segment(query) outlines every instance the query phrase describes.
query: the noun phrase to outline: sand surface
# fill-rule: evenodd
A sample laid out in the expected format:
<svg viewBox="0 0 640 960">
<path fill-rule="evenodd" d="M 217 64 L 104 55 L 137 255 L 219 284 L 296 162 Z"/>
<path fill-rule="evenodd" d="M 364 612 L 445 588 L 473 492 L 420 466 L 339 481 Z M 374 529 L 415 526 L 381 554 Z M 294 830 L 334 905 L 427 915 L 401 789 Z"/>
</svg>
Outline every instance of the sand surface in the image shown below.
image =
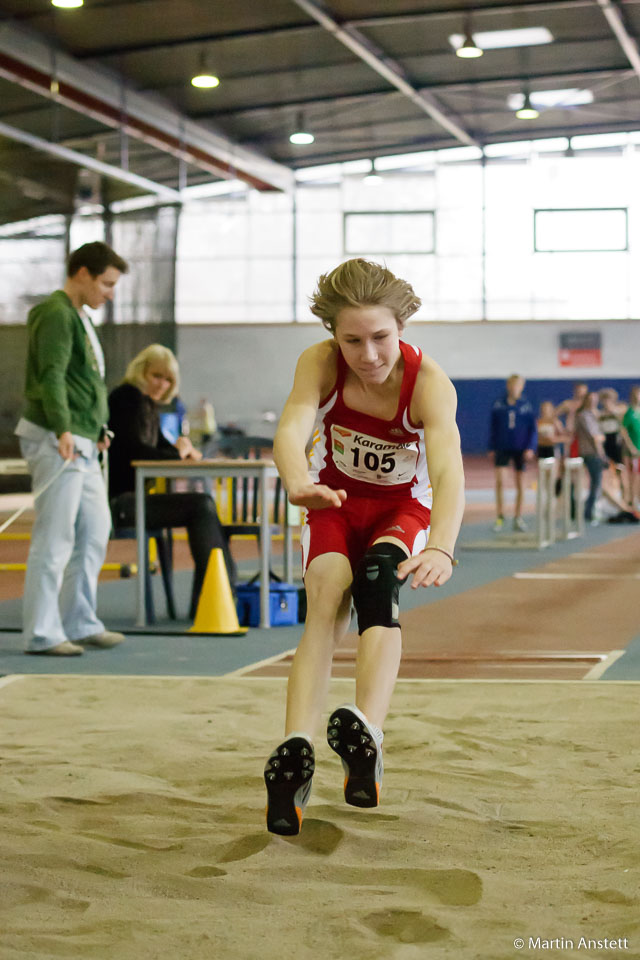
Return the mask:
<svg viewBox="0 0 640 960">
<path fill-rule="evenodd" d="M 314 791 L 299 838 L 272 837 L 264 828 L 263 760 L 279 737 L 284 699 L 283 680 L 35 676 L 0 685 L 2 776 L 0 802 L 2 848 L 0 955 L 3 960 L 61 958 L 92 960 L 286 960 L 420 960 L 446 958 L 501 960 L 541 955 L 640 958 L 639 686 L 629 683 L 407 681 L 398 684 L 386 730 L 386 769 L 380 808 L 367 813 L 342 802 L 340 761 L 319 737 Z M 349 681 L 333 681 L 330 705 L 351 698 Z M 580 946 L 580 938 L 620 941 L 616 948 Z"/>
</svg>

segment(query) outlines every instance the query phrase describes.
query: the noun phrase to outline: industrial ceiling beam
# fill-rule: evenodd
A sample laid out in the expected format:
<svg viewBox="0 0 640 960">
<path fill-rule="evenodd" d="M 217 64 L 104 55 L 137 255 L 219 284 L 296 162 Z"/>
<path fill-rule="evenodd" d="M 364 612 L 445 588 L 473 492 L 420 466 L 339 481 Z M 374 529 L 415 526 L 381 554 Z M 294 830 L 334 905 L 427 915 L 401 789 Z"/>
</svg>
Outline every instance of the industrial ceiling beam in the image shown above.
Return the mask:
<svg viewBox="0 0 640 960">
<path fill-rule="evenodd" d="M 53 48 L 43 38 L 4 22 L 0 27 L 0 76 L 89 117 L 108 127 L 121 130 L 129 136 L 146 142 L 158 149 L 222 179 L 240 179 L 259 190 L 287 190 L 293 187 L 293 175 L 289 169 L 238 144 L 202 125 L 189 120 L 157 98 L 129 90 L 118 77 L 83 64 Z"/>
<path fill-rule="evenodd" d="M 601 9 L 620 45 L 632 66 L 636 74 L 640 79 L 640 54 L 636 40 L 629 34 L 618 6 L 610 0 L 596 0 Z"/>
<path fill-rule="evenodd" d="M 292 0 L 296 4 L 323 27 L 328 32 L 416 105 L 422 111 L 461 142 L 467 145 L 479 145 L 470 133 L 444 113 L 434 98 L 426 91 L 419 92 L 407 79 L 404 70 L 396 61 L 380 52 L 361 34 L 354 28 L 348 25 L 343 27 L 314 0 Z"/>
<path fill-rule="evenodd" d="M 90 156 L 46 140 L 4 123 L 0 121 L 0 136 L 13 140 L 72 164 L 98 173 L 103 176 L 135 187 L 145 193 L 155 194 L 160 198 L 169 202 L 180 202 L 181 196 L 179 192 L 156 182 L 98 160 Z"/>
<path fill-rule="evenodd" d="M 282 36 L 291 38 L 295 33 L 303 33 L 315 28 L 315 24 L 295 23 L 244 30 L 213 33 L 209 32 L 192 36 L 154 41 L 115 44 L 95 47 L 77 56 L 81 60 L 142 53 L 174 48 L 256 38 L 277 38 Z M 385 14 L 350 19 L 348 25 L 356 29 L 418 23 L 430 20 L 460 18 L 464 16 L 464 8 L 444 6 L 416 12 Z M 493 14 L 497 15 L 527 12 L 533 13 L 593 6 L 593 0 L 525 0 L 517 3 L 501 2 L 473 8 L 474 18 Z M 640 0 L 626 0 L 627 4 L 640 3 Z"/>
<path fill-rule="evenodd" d="M 293 33 L 307 32 L 316 26 L 306 23 L 274 27 L 265 27 L 248 30 L 200 34 L 195 36 L 165 39 L 157 41 L 126 43 L 93 48 L 78 56 L 79 60 L 106 58 L 113 56 L 123 56 L 164 50 L 178 47 L 201 46 L 205 44 L 218 42 L 223 43 L 230 41 L 283 35 L 290 39 Z"/>
<path fill-rule="evenodd" d="M 391 14 L 374 15 L 369 17 L 353 18 L 349 21 L 351 25 L 361 28 L 420 23 L 426 20 L 457 18 L 463 20 L 468 8 L 464 6 L 451 7 L 444 5 L 440 7 L 421 11 L 398 12 Z M 481 6 L 470 5 L 474 23 L 476 18 L 494 14 L 534 13 L 593 6 L 593 0 L 523 0 L 523 2 L 508 2 L 488 3 Z M 640 0 L 626 0 L 630 3 L 640 2 Z"/>
<path fill-rule="evenodd" d="M 239 117 L 277 110 L 298 110 L 317 105 L 330 104 L 337 107 L 361 104 L 366 104 L 382 97 L 398 95 L 398 91 L 387 87 L 351 93 L 303 97 L 226 108 L 215 112 L 217 117 L 228 116 Z M 566 78 L 574 78 L 578 81 L 590 82 L 599 77 L 617 77 L 618 83 L 634 73 L 627 65 L 592 68 L 575 68 L 571 70 L 544 72 L 528 71 L 528 78 L 532 81 L 564 80 Z M 428 90 L 434 90 L 445 93 L 460 90 L 474 90 L 486 86 L 497 86 L 515 83 L 521 86 L 523 74 L 519 71 L 511 75 L 490 76 L 454 82 L 446 81 L 437 81 L 429 85 Z M 209 116 L 206 112 L 193 114 L 195 118 Z"/>
<path fill-rule="evenodd" d="M 512 127 L 496 130 L 484 138 L 481 149 L 492 144 L 514 142 L 525 140 L 541 140 L 558 137 L 569 139 L 576 136 L 608 132 L 615 133 L 619 132 L 626 133 L 629 129 L 628 121 L 615 121 L 603 123 L 576 125 L 569 133 L 564 125 L 539 127 L 536 121 L 535 128 L 530 125 L 516 130 Z M 452 149 L 450 141 L 444 136 L 439 139 L 435 137 L 420 140 L 395 142 L 388 141 L 380 146 L 385 155 L 406 155 L 408 167 L 411 153 Z M 355 150 L 350 152 L 342 152 L 337 156 L 329 152 L 307 155 L 303 163 L 297 163 L 296 170 L 303 170 L 307 167 L 311 167 L 362 159 L 362 151 Z"/>
</svg>

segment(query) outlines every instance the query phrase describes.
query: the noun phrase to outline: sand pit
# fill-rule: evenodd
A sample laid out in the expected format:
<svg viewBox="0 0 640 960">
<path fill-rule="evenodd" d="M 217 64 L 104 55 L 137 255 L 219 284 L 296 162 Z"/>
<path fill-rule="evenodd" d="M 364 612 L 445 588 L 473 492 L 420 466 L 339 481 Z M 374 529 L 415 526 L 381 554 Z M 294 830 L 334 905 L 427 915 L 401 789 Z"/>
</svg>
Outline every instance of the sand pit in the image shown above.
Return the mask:
<svg viewBox="0 0 640 960">
<path fill-rule="evenodd" d="M 262 765 L 279 735 L 284 697 L 284 680 L 32 676 L 0 686 L 3 774 L 0 803 L 3 855 L 1 960 L 64 958 L 91 960 L 282 960 L 286 957 L 323 960 L 423 960 L 427 958 L 513 959 L 542 953 L 640 958 L 639 687 L 630 683 L 400 682 L 395 695 L 386 735 L 386 770 L 380 809 L 367 813 L 342 803 L 340 763 L 322 739 L 317 745 L 317 773 L 301 836 L 288 840 L 264 831 Z M 352 685 L 347 681 L 333 681 L 331 705 L 349 699 Z M 619 941 L 617 948 L 582 948 L 580 938 Z M 523 950 L 514 949 L 515 937 L 526 941 Z"/>
</svg>

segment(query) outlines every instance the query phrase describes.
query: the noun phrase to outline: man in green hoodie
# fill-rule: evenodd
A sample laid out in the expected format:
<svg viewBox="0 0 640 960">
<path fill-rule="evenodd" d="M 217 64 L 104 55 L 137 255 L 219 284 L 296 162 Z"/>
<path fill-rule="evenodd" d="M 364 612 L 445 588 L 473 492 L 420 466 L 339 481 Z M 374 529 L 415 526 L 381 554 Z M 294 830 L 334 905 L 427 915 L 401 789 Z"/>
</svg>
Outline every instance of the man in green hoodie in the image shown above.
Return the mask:
<svg viewBox="0 0 640 960">
<path fill-rule="evenodd" d="M 97 580 L 105 556 L 111 522 L 106 492 L 97 455 L 108 448 L 109 439 L 105 431 L 108 414 L 103 352 L 93 326 L 83 307 L 96 309 L 112 298 L 117 281 L 129 265 L 103 242 L 87 243 L 69 255 L 66 284 L 30 310 L 28 321 L 28 350 L 23 414 L 15 431 L 31 474 L 33 489 L 44 491 L 35 499 L 35 512 L 23 599 L 23 628 L 27 654 L 77 655 L 84 653 L 84 645 L 111 647 L 124 640 L 124 635 L 107 631 L 96 615 Z"/>
</svg>

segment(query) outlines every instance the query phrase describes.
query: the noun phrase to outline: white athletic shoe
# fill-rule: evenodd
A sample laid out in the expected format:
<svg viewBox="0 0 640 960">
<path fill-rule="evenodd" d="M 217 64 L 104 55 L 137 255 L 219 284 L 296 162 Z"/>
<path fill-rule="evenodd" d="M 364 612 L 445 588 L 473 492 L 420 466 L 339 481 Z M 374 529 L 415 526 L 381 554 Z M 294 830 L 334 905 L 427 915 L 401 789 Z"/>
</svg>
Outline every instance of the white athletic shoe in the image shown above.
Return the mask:
<svg viewBox="0 0 640 960">
<path fill-rule="evenodd" d="M 526 523 L 521 516 L 514 517 L 513 526 L 514 530 L 520 532 L 526 532 L 528 528 Z"/>
<path fill-rule="evenodd" d="M 374 807 L 378 805 L 383 772 L 382 742 L 383 735 L 364 715 L 355 705 L 350 704 L 338 708 L 332 713 L 328 724 L 327 737 L 330 747 L 340 756 L 345 774 L 344 788 L 345 802 L 360 807 Z"/>
</svg>

